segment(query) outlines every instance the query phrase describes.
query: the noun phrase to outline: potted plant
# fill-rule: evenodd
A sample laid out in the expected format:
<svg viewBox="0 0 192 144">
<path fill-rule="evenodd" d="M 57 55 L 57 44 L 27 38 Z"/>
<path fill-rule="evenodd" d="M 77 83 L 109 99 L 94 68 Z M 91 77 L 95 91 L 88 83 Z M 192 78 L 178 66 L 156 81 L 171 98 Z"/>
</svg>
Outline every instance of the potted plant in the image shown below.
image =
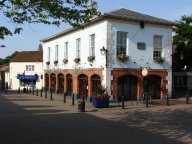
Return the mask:
<svg viewBox="0 0 192 144">
<path fill-rule="evenodd" d="M 97 90 L 92 94 L 93 96 L 93 106 L 97 108 L 105 108 L 109 107 L 109 100 L 110 96 L 108 94 L 107 87 L 106 87 L 102 85 L 100 86 L 99 86 Z"/>
<path fill-rule="evenodd" d="M 75 58 L 74 61 L 75 63 L 79 63 L 80 59 L 81 58 Z"/>
<path fill-rule="evenodd" d="M 165 59 L 162 57 L 155 57 L 154 60 L 159 63 L 163 63 Z"/>
<path fill-rule="evenodd" d="M 46 64 L 47 66 L 50 65 L 50 61 L 47 61 Z"/>
<path fill-rule="evenodd" d="M 90 62 L 94 62 L 92 61 L 95 60 L 95 56 L 88 56 L 87 60 Z"/>
<path fill-rule="evenodd" d="M 63 62 L 65 64 L 69 63 L 68 62 L 68 59 L 64 59 Z"/>
<path fill-rule="evenodd" d="M 118 60 L 122 62 L 126 62 L 127 61 L 129 57 L 128 56 L 124 54 L 121 54 L 117 56 Z"/>
<path fill-rule="evenodd" d="M 54 63 L 54 65 L 57 65 L 58 61 L 59 60 L 55 60 Z"/>
</svg>

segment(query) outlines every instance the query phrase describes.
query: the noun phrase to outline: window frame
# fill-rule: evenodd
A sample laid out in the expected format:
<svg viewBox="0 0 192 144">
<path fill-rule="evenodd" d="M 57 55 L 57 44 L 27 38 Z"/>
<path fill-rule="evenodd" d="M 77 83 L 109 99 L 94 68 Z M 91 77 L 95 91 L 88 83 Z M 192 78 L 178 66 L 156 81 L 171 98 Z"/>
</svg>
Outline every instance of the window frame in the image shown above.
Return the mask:
<svg viewBox="0 0 192 144">
<path fill-rule="evenodd" d="M 162 57 L 163 45 L 163 35 L 154 35 L 153 38 L 153 60 L 155 60 Z"/>
<path fill-rule="evenodd" d="M 91 34 L 89 37 L 89 56 L 95 56 L 95 34 Z"/>
<path fill-rule="evenodd" d="M 127 51 L 128 45 L 127 47 L 128 43 L 127 41 L 128 39 L 128 32 L 122 31 L 117 31 L 116 35 L 117 33 L 116 40 L 116 48 L 117 52 L 116 50 L 116 56 L 124 54 L 125 55 L 127 55 Z"/>
<path fill-rule="evenodd" d="M 81 38 L 77 38 L 76 41 L 76 58 L 80 58 L 81 55 L 80 54 L 81 42 Z"/>
</svg>

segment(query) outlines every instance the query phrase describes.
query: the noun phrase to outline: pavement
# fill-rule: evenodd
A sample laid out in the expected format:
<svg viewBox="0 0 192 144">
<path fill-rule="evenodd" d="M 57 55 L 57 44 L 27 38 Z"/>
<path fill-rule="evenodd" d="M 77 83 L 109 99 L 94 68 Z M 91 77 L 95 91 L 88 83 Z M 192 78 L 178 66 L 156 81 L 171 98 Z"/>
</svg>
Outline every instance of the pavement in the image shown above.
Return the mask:
<svg viewBox="0 0 192 144">
<path fill-rule="evenodd" d="M 70 96 L 68 96 L 65 104 L 62 95 L 53 95 L 53 100 L 50 100 L 50 94 L 46 99 L 44 93 L 41 98 L 39 93 L 38 96 L 30 94 L 26 94 L 14 92 L 2 93 L 1 91 L 0 96 L 0 144 L 65 144 L 107 144 L 161 144 L 192 144 L 192 102 L 189 100 L 189 104 L 185 104 L 185 99 L 173 99 L 169 101 L 169 106 L 167 106 L 165 100 L 154 100 L 150 103 L 148 108 L 145 107 L 145 104 L 134 101 L 125 102 L 125 109 L 122 110 L 121 103 L 110 103 L 110 108 L 94 108 L 92 104 L 86 101 L 85 112 L 78 112 L 78 101 L 76 100 L 74 105 L 72 105 L 72 100 Z"/>
</svg>

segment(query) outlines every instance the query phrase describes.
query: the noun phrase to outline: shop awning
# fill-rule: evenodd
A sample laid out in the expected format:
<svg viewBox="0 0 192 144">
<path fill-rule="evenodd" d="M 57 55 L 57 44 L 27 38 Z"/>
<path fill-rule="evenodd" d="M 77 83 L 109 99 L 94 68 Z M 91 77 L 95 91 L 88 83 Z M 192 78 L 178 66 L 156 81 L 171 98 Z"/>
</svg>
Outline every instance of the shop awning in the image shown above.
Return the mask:
<svg viewBox="0 0 192 144">
<path fill-rule="evenodd" d="M 37 80 L 37 76 L 35 75 L 19 75 L 18 74 L 17 79 L 24 80 Z"/>
</svg>

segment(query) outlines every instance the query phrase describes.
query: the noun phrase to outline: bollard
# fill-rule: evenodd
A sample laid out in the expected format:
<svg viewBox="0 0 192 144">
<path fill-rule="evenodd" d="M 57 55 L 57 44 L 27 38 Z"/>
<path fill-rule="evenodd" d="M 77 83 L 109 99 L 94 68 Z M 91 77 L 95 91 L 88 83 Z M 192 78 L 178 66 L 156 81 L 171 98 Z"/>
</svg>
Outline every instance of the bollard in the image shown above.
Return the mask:
<svg viewBox="0 0 192 144">
<path fill-rule="evenodd" d="M 34 95 L 34 87 L 32 90 L 32 94 Z"/>
<path fill-rule="evenodd" d="M 47 98 L 47 88 L 45 88 L 45 98 Z"/>
<path fill-rule="evenodd" d="M 42 88 L 40 92 L 40 97 L 42 97 L 42 90 L 43 92 Z"/>
<path fill-rule="evenodd" d="M 52 89 L 50 89 L 50 100 L 53 100 L 52 95 Z"/>
<path fill-rule="evenodd" d="M 18 93 L 20 93 L 20 87 L 18 87 Z"/>
<path fill-rule="evenodd" d="M 28 88 L 27 86 L 26 92 L 28 95 Z"/>
<path fill-rule="evenodd" d="M 36 96 L 38 96 L 38 89 L 36 89 Z"/>
<path fill-rule="evenodd" d="M 189 104 L 189 96 L 187 92 L 186 97 L 186 104 Z"/>
<path fill-rule="evenodd" d="M 149 94 L 145 93 L 146 101 L 146 108 L 148 108 L 148 95 Z"/>
<path fill-rule="evenodd" d="M 166 105 L 169 106 L 169 98 L 167 94 L 166 101 Z"/>
<path fill-rule="evenodd" d="M 126 108 L 124 106 L 124 96 L 122 96 L 122 109 Z"/>
<path fill-rule="evenodd" d="M 66 103 L 66 94 L 64 92 L 64 103 Z"/>
<path fill-rule="evenodd" d="M 74 95 L 72 95 L 72 105 L 74 105 Z"/>
</svg>

